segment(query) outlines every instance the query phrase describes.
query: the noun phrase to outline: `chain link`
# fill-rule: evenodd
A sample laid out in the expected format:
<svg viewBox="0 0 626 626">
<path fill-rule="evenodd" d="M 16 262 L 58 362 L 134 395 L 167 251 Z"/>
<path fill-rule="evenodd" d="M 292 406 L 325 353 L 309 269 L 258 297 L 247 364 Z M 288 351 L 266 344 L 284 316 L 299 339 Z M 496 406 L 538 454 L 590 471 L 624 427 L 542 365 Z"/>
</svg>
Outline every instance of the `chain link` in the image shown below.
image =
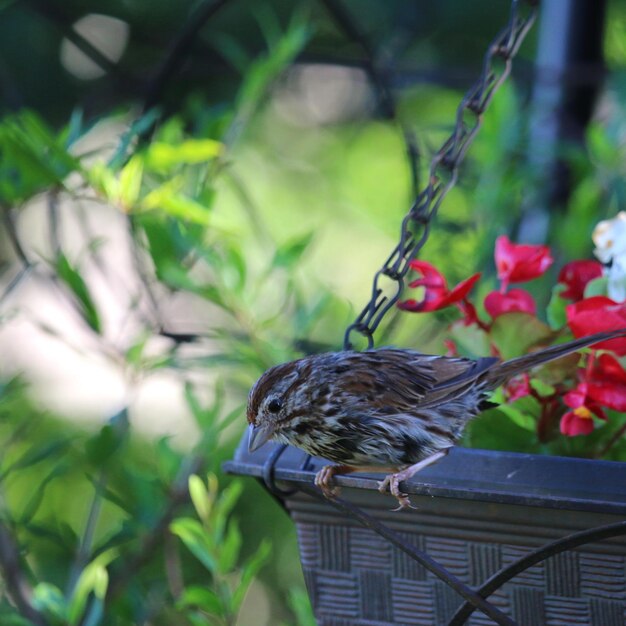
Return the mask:
<svg viewBox="0 0 626 626">
<path fill-rule="evenodd" d="M 457 110 L 454 130 L 431 160 L 427 185 L 418 195 L 414 203 L 402 222 L 399 242 L 383 265 L 374 276 L 371 299 L 352 324 L 347 328 L 344 339 L 344 350 L 352 349 L 351 337 L 355 332 L 366 338 L 370 350 L 374 345 L 374 333 L 385 315 L 397 302 L 403 290 L 405 277 L 410 268 L 410 261 L 415 258 L 428 239 L 431 224 L 444 197 L 456 182 L 458 175 L 458 168 L 482 123 L 482 116 L 495 93 L 510 73 L 513 59 L 537 15 L 538 0 L 512 0 L 510 16 L 507 25 L 490 44 L 485 56 L 480 77 L 464 96 Z M 392 294 L 386 294 L 382 283 L 387 278 Z M 525 17 L 521 15 L 520 4 L 528 5 Z"/>
</svg>

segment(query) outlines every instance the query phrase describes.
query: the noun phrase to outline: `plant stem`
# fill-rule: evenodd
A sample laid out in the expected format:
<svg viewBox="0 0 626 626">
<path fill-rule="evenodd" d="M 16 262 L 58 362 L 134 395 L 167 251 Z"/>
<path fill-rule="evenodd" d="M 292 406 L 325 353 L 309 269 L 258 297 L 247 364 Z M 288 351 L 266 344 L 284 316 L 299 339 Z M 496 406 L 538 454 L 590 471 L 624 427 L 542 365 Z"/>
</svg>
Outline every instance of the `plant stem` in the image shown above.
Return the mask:
<svg viewBox="0 0 626 626">
<path fill-rule="evenodd" d="M 599 459 L 603 458 L 608 452 L 626 433 L 626 423 L 624 423 L 613 435 L 606 444 L 595 457 Z"/>
<path fill-rule="evenodd" d="M 0 572 L 9 596 L 17 608 L 20 614 L 29 620 L 36 626 L 48 626 L 47 620 L 32 605 L 30 599 L 32 591 L 22 569 L 20 561 L 20 551 L 16 539 L 4 522 L 0 521 Z"/>
<path fill-rule="evenodd" d="M 101 494 L 106 482 L 105 473 L 102 471 L 95 485 L 94 484 L 95 491 L 85 525 L 82 540 L 78 550 L 70 573 L 68 585 L 68 597 L 73 591 L 76 583 L 82 571 L 88 562 L 94 535 L 102 505 L 102 496 Z"/>
</svg>

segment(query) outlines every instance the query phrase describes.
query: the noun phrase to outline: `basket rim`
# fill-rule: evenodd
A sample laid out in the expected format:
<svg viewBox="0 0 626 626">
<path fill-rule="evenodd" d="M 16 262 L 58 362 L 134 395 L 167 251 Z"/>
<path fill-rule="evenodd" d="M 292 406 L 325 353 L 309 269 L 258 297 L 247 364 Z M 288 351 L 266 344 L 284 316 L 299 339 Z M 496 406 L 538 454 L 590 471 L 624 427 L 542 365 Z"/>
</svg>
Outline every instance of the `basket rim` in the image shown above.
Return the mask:
<svg viewBox="0 0 626 626">
<path fill-rule="evenodd" d="M 538 507 L 626 515 L 626 463 L 455 447 L 450 451 L 449 455 L 438 463 L 425 469 L 402 486 L 409 494 Z M 269 443 L 252 453 L 247 450 L 247 432 L 240 441 L 233 459 L 224 463 L 223 468 L 226 473 L 263 478 L 266 461 L 278 444 Z M 308 470 L 301 469 L 306 454 L 296 448 L 288 447 L 275 464 L 274 476 L 277 481 L 312 484 L 315 472 L 328 462 L 314 457 Z M 336 477 L 337 483 L 343 487 L 376 491 L 381 474 L 359 473 Z"/>
</svg>

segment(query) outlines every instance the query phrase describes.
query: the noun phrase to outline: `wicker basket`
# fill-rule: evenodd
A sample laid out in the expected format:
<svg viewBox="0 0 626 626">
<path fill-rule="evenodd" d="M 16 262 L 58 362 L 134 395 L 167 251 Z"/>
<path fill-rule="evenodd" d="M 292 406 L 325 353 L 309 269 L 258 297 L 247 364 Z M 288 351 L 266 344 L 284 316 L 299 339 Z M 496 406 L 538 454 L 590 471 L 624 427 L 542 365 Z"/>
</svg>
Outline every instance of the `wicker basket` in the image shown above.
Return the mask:
<svg viewBox="0 0 626 626">
<path fill-rule="evenodd" d="M 535 548 L 582 530 L 626 520 L 626 464 L 462 449 L 454 449 L 446 459 L 416 476 L 407 489 L 417 510 L 393 513 L 394 499 L 377 493 L 375 479 L 358 475 L 339 477 L 343 497 L 399 533 L 408 542 L 429 554 L 452 574 L 476 588 L 494 573 Z M 303 572 L 318 622 L 321 626 L 446 625 L 464 600 L 444 582 L 379 535 L 325 503 L 297 491 L 283 499 L 297 527 Z M 560 625 L 624 626 L 626 622 L 626 539 L 623 535 L 559 553 L 524 571 L 489 597 L 492 604 L 523 626 Z M 274 467 L 278 486 L 312 482 L 314 472 L 300 470 L 303 458 L 300 452 L 289 448 Z M 273 446 L 266 446 L 250 456 L 243 440 L 235 459 L 225 465 L 228 472 L 261 477 Z M 466 624 L 494 624 L 492 620 L 476 610 Z M 313 470 L 322 464 L 315 460 Z"/>
</svg>

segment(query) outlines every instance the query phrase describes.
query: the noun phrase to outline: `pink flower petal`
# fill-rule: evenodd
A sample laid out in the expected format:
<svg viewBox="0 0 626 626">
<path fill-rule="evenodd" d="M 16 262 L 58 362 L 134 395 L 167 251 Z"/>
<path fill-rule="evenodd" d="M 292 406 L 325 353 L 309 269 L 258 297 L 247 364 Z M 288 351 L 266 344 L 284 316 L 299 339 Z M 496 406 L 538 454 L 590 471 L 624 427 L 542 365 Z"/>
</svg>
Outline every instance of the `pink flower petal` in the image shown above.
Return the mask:
<svg viewBox="0 0 626 626">
<path fill-rule="evenodd" d="M 531 294 L 521 289 L 511 289 L 506 293 L 502 293 L 495 291 L 490 292 L 485 298 L 484 303 L 485 308 L 489 315 L 494 319 L 505 313 L 514 312 L 522 312 L 534 315 L 536 312 L 536 304 Z"/>
<path fill-rule="evenodd" d="M 593 420 L 589 418 L 582 418 L 578 416 L 572 411 L 567 411 L 562 417 L 560 421 L 560 429 L 561 433 L 568 436 L 587 435 L 593 432 L 594 428 Z"/>
<path fill-rule="evenodd" d="M 542 275 L 553 262 L 549 247 L 544 245 L 514 244 L 505 236 L 501 236 L 496 239 L 495 254 L 495 259 L 498 277 L 502 282 L 504 290 L 510 282 L 524 282 Z"/>
<path fill-rule="evenodd" d="M 626 411 L 626 372 L 622 367 L 618 360 L 610 354 L 604 353 L 597 358 L 594 366 L 586 379 L 588 386 L 588 396 L 594 401 L 603 406 L 622 412 Z"/>
<path fill-rule="evenodd" d="M 603 268 L 602 264 L 594 260 L 577 260 L 568 263 L 562 267 L 559 273 L 558 282 L 567 286 L 567 289 L 560 293 L 560 297 L 577 301 L 583 298 L 586 285 L 591 281 L 602 276 L 603 272 Z"/>
<path fill-rule="evenodd" d="M 567 323 L 575 337 L 579 338 L 603 331 L 620 329 L 626 327 L 626 303 L 617 303 L 605 296 L 594 296 L 566 306 Z M 596 344 L 594 348 L 612 350 L 621 356 L 626 355 L 626 338 L 618 338 Z"/>
</svg>

